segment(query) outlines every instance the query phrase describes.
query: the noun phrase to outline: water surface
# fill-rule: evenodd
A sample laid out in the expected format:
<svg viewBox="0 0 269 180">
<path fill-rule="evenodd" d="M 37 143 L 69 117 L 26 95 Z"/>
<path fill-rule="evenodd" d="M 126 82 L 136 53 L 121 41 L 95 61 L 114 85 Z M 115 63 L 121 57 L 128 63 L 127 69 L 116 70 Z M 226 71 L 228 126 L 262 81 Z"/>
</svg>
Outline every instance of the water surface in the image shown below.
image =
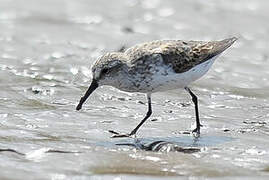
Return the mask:
<svg viewBox="0 0 269 180">
<path fill-rule="evenodd" d="M 165 1 L 157 0 L 119 0 L 111 2 L 106 1 L 66 0 L 51 1 L 30 0 L 26 2 L 17 0 L 1 0 L 0 5 L 0 168 L 0 179 L 65 179 L 185 179 L 189 177 L 197 177 L 229 179 L 267 179 L 269 166 L 268 122 L 269 112 L 269 73 L 268 68 L 269 46 L 268 1 L 200 0 Z M 205 77 L 190 85 L 199 98 L 201 119 L 203 125 L 201 138 L 197 139 L 188 134 L 181 133 L 194 128 L 194 108 L 187 93 L 179 90 L 153 94 L 153 117 L 139 130 L 138 139 L 110 139 L 109 129 L 128 132 L 138 124 L 146 112 L 145 98 L 143 94 L 134 94 L 122 92 L 112 87 L 103 87 L 94 92 L 81 111 L 75 111 L 75 107 L 90 83 L 91 75 L 89 68 L 98 56 L 109 51 L 118 51 L 138 43 L 158 39 L 213 40 L 226 38 L 232 36 L 238 36 L 239 40 L 219 58 Z"/>
</svg>

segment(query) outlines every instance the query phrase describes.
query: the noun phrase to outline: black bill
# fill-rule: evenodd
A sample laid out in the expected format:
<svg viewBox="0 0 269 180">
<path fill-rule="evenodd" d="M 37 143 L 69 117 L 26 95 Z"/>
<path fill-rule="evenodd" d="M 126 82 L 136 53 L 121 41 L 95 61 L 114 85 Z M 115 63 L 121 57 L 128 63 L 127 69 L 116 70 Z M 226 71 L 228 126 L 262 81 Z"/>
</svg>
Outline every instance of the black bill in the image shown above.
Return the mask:
<svg viewBox="0 0 269 180">
<path fill-rule="evenodd" d="M 98 84 L 96 80 L 94 78 L 90 86 L 85 94 L 80 100 L 79 104 L 77 105 L 76 110 L 80 110 L 81 109 L 83 104 L 91 94 L 98 86 Z"/>
</svg>

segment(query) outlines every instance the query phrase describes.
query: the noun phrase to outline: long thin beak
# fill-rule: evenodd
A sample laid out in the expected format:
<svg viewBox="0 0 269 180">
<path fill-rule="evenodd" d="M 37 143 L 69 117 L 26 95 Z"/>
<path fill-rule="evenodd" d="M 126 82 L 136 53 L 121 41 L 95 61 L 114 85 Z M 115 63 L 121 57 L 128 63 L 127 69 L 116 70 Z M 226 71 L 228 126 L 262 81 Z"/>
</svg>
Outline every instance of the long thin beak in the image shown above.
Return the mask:
<svg viewBox="0 0 269 180">
<path fill-rule="evenodd" d="M 83 104 L 95 89 L 97 89 L 98 85 L 97 80 L 93 79 L 91 84 L 84 96 L 81 98 L 79 103 L 76 108 L 76 110 L 80 110 L 81 109 Z"/>
</svg>

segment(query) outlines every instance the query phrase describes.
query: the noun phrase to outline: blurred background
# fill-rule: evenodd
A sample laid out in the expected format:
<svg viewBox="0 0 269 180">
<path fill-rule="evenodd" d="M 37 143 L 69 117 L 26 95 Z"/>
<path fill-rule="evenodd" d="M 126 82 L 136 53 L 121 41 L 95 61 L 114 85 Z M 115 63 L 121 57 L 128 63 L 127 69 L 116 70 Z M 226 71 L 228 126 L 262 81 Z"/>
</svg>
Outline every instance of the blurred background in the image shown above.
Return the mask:
<svg viewBox="0 0 269 180">
<path fill-rule="evenodd" d="M 0 0 L 0 170 L 0 179 L 95 179 L 138 179 L 142 177 L 149 179 L 184 179 L 188 177 L 203 177 L 211 179 L 218 177 L 227 178 L 267 179 L 269 168 L 268 120 L 269 114 L 269 64 L 269 33 L 268 14 L 269 2 L 265 0 L 166 0 L 117 0 L 113 1 L 99 0 L 29 0 L 25 1 L 15 0 Z M 122 92 L 112 87 L 101 87 L 89 98 L 82 111 L 76 112 L 75 107 L 91 81 L 91 73 L 90 68 L 98 56 L 110 51 L 121 51 L 135 44 L 158 39 L 209 40 L 219 40 L 236 35 L 240 39 L 218 59 L 206 76 L 190 86 L 199 97 L 201 118 L 203 126 L 201 139 L 194 139 L 191 135 L 180 132 L 194 129 L 194 108 L 187 93 L 179 90 L 153 94 L 153 116 L 140 130 L 138 134 L 139 139 L 110 139 L 109 129 L 128 132 L 138 124 L 146 112 L 145 98 L 143 94 Z M 175 152 L 168 147 L 163 151 L 154 152 L 142 150 L 151 143 L 162 140 L 181 147 L 199 148 L 199 152 L 187 153 Z M 132 145 L 118 146 L 119 143 Z"/>
</svg>

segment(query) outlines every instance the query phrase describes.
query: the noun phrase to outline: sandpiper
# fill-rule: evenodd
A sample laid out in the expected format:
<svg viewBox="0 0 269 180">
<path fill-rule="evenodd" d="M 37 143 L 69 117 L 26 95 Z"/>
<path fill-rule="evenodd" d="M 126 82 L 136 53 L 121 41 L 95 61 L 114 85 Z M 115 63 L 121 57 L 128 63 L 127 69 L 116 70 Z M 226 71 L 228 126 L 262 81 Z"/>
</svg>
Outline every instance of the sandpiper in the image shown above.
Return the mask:
<svg viewBox="0 0 269 180">
<path fill-rule="evenodd" d="M 90 86 L 85 94 L 80 100 L 79 104 L 77 105 L 76 110 L 80 110 L 83 104 L 93 91 L 99 87 L 105 85 L 113 86 L 123 91 L 145 93 L 147 98 L 148 108 L 146 115 L 138 125 L 128 134 L 119 133 L 110 129 L 109 133 L 115 134 L 111 137 L 128 137 L 136 134 L 138 130 L 142 125 L 152 114 L 151 97 L 151 93 L 174 89 L 183 88 L 189 93 L 195 106 L 196 123 L 196 127 L 192 132 L 197 135 L 199 135 L 201 126 L 199 118 L 198 103 L 198 98 L 190 89 L 188 85 L 201 77 L 207 72 L 219 55 L 233 44 L 238 39 L 235 37 L 230 38 L 219 41 L 194 41 L 172 40 L 160 40 L 139 44 L 132 47 L 123 52 L 116 52 L 108 53 L 98 58 L 92 68 L 92 72 L 93 78 Z"/>
</svg>

